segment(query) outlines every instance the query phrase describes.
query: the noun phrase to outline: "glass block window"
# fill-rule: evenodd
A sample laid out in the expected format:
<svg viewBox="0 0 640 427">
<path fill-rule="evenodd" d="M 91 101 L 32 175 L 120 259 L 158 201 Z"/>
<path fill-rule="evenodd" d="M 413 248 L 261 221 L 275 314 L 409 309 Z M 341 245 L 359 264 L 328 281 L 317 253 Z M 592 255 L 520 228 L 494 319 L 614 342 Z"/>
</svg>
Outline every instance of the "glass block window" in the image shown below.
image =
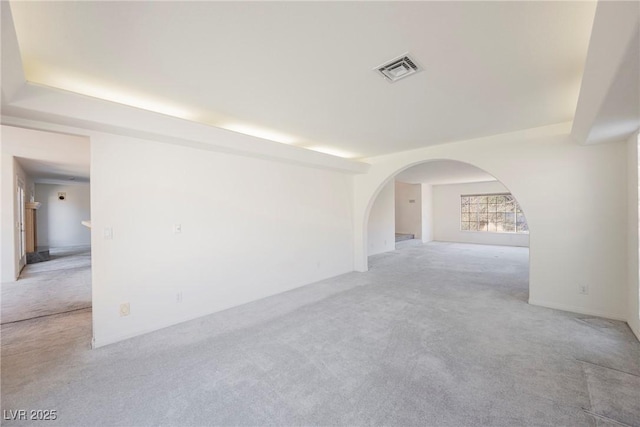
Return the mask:
<svg viewBox="0 0 640 427">
<path fill-rule="evenodd" d="M 503 193 L 499 194 L 471 195 L 461 195 L 461 231 L 472 231 L 506 233 L 528 233 L 528 228 L 526 219 L 515 198 L 510 193 Z"/>
</svg>

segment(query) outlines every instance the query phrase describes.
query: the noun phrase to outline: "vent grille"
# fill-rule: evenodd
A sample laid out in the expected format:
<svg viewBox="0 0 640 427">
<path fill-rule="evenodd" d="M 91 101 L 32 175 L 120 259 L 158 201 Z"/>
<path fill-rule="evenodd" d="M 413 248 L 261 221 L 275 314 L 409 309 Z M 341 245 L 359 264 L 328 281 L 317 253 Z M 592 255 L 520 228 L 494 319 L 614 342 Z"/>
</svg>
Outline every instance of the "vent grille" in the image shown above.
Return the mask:
<svg viewBox="0 0 640 427">
<path fill-rule="evenodd" d="M 381 75 L 386 80 L 391 83 L 417 73 L 423 69 L 415 60 L 410 57 L 408 53 L 402 55 L 376 67 L 372 70 Z"/>
</svg>

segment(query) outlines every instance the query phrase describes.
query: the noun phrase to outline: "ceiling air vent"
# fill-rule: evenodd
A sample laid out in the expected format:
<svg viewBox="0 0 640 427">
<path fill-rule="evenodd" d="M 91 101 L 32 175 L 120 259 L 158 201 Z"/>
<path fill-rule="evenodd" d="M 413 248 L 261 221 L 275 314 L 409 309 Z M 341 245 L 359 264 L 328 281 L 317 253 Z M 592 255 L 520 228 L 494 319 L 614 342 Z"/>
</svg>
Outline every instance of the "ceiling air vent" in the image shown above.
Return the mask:
<svg viewBox="0 0 640 427">
<path fill-rule="evenodd" d="M 376 67 L 372 70 L 383 76 L 388 82 L 392 83 L 401 79 L 407 77 L 420 71 L 423 69 L 415 60 L 410 57 L 408 53 L 406 53 L 394 59 Z"/>
</svg>

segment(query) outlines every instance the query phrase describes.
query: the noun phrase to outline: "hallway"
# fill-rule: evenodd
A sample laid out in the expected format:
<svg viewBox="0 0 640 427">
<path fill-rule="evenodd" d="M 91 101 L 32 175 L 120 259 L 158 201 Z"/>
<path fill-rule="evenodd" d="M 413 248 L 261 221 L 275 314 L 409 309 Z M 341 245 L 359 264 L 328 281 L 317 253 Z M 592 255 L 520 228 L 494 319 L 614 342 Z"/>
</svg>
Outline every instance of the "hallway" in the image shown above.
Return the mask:
<svg viewBox="0 0 640 427">
<path fill-rule="evenodd" d="M 81 309 L 91 308 L 91 251 L 89 246 L 77 246 L 65 248 L 54 248 L 50 249 L 51 261 L 25 265 L 19 279 L 15 282 L 2 283 L 1 320 L 2 324 Z"/>
</svg>

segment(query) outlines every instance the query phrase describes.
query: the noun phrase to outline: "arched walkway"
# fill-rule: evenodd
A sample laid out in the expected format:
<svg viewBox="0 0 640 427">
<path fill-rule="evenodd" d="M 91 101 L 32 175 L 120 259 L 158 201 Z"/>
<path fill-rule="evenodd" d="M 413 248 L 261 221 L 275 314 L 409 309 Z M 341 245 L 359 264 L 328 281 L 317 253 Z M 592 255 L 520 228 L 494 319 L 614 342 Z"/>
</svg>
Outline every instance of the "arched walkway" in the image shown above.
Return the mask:
<svg viewBox="0 0 640 427">
<path fill-rule="evenodd" d="M 584 148 L 577 145 L 569 136 L 570 124 L 559 124 L 489 137 L 438 145 L 367 159 L 370 166 L 368 173 L 354 176 L 353 228 L 354 256 L 354 271 L 367 271 L 367 226 L 370 209 L 379 191 L 398 173 L 415 165 L 436 160 L 448 160 L 464 162 L 488 172 L 507 187 L 516 198 L 526 215 L 531 237 L 529 243 L 529 304 L 615 319 L 625 319 L 626 277 L 626 259 L 611 254 L 625 252 L 624 221 L 620 220 L 625 199 L 623 191 L 612 191 L 611 188 L 625 188 L 624 163 L 614 150 L 603 147 Z M 584 285 L 588 287 L 587 294 L 578 292 Z"/>
<path fill-rule="evenodd" d="M 505 182 L 501 177 L 504 173 L 500 170 L 492 170 L 491 165 L 486 165 L 481 162 L 473 161 L 463 156 L 444 156 L 436 154 L 427 154 L 421 159 L 400 154 L 395 156 L 389 156 L 389 161 L 373 164 L 368 174 L 356 177 L 356 194 L 354 206 L 355 236 L 355 271 L 367 271 L 367 226 L 372 205 L 383 187 L 401 172 L 417 165 L 442 160 L 451 160 L 461 162 L 482 169 L 496 178 L 513 194 L 522 206 L 526 204 L 512 187 L 509 182 Z"/>
</svg>

